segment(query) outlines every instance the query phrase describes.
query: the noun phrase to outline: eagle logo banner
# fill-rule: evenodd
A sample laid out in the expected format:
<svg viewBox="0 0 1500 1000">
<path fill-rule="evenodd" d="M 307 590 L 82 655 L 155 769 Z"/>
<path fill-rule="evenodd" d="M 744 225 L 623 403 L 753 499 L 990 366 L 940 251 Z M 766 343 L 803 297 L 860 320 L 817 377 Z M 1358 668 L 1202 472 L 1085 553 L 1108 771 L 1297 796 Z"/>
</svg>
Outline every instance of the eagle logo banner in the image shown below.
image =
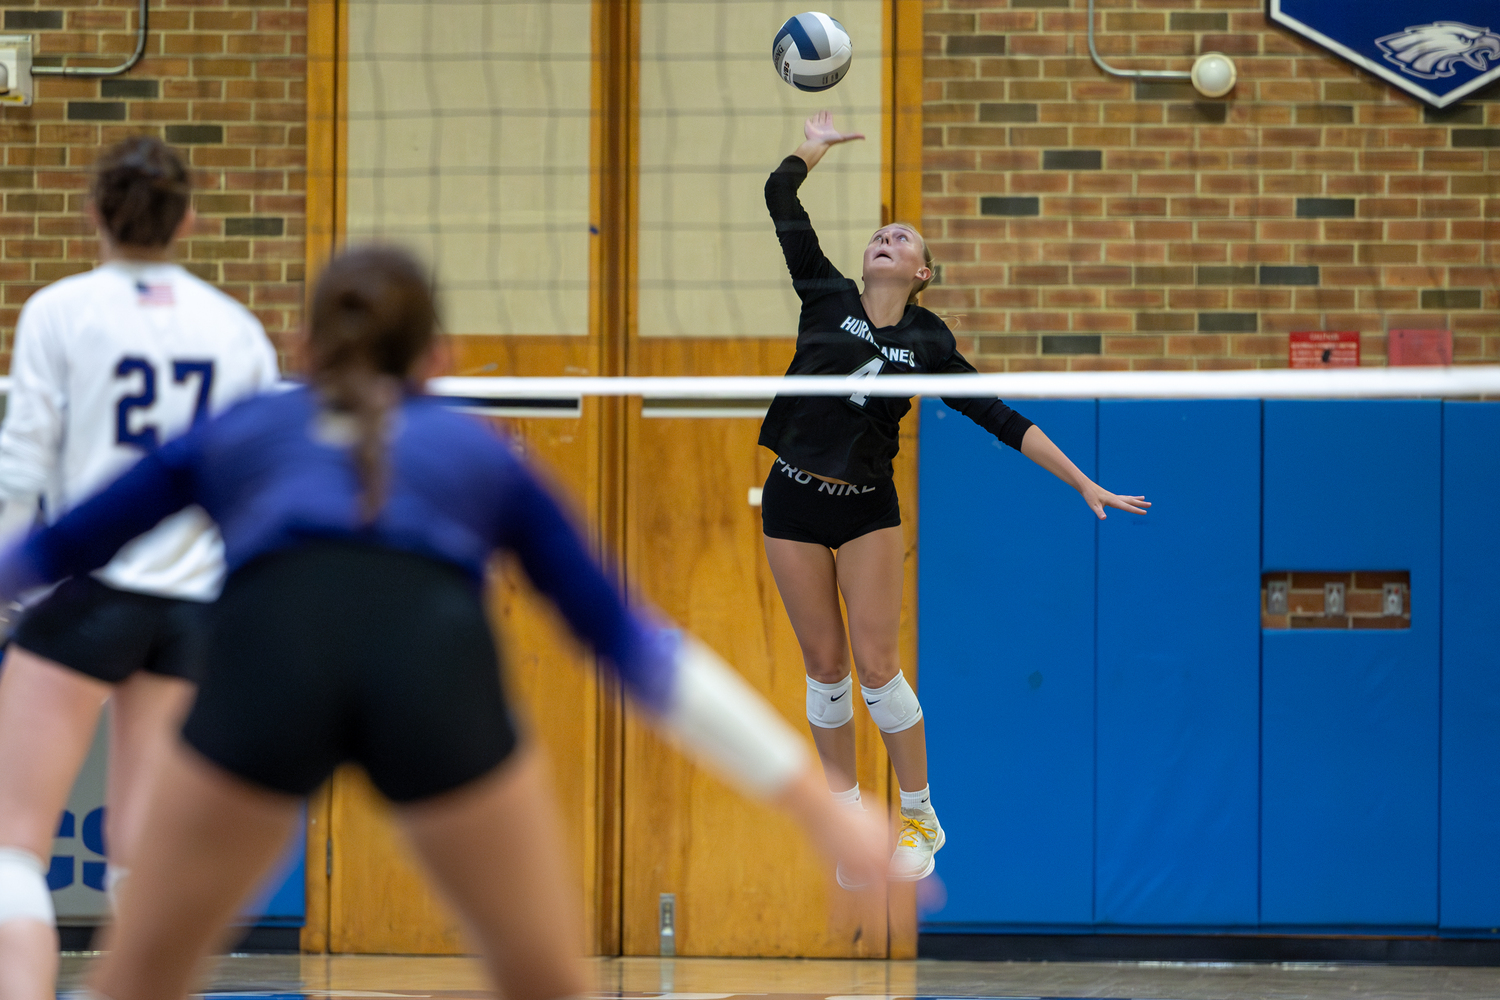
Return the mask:
<svg viewBox="0 0 1500 1000">
<path fill-rule="evenodd" d="M 1376 44 L 1385 52 L 1385 58 L 1394 63 L 1405 73 L 1428 80 L 1455 76 L 1457 65 L 1461 63 L 1481 73 L 1486 72 L 1492 64 L 1500 65 L 1500 36 L 1486 28 L 1478 28 L 1461 23 L 1445 21 L 1411 27 L 1402 32 L 1375 39 Z"/>
<path fill-rule="evenodd" d="M 1367 71 L 1441 109 L 1500 79 L 1500 11 L 1493 0 L 1292 0 L 1268 0 L 1268 18 L 1344 58 Z"/>
</svg>

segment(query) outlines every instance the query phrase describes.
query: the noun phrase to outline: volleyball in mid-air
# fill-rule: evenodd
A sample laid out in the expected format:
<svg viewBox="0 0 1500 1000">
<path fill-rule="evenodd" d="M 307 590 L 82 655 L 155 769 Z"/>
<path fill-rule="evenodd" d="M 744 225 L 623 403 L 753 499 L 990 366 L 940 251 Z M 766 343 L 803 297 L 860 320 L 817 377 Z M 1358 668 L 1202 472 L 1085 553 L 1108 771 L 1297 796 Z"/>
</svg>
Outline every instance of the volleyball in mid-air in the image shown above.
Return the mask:
<svg viewBox="0 0 1500 1000">
<path fill-rule="evenodd" d="M 773 60 L 778 73 L 785 82 L 803 91 L 816 92 L 831 88 L 844 77 L 852 59 L 852 44 L 846 31 L 840 23 L 824 13 L 809 12 L 796 15 L 785 22 L 775 36 L 773 43 Z"/>
</svg>

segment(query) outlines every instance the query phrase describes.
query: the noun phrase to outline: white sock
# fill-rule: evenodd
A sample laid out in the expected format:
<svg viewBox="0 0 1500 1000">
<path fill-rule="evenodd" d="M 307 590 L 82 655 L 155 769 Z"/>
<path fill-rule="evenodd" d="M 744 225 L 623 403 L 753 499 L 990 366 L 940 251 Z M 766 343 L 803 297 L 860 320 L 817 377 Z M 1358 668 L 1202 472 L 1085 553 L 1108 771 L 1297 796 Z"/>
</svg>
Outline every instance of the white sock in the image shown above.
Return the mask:
<svg viewBox="0 0 1500 1000">
<path fill-rule="evenodd" d="M 930 802 L 930 784 L 917 791 L 911 792 L 900 789 L 901 808 L 902 812 L 934 812 Z"/>
<path fill-rule="evenodd" d="M 831 796 L 837 804 L 852 808 L 861 808 L 861 796 L 860 787 L 857 783 L 853 788 L 843 792 L 831 792 Z"/>
</svg>

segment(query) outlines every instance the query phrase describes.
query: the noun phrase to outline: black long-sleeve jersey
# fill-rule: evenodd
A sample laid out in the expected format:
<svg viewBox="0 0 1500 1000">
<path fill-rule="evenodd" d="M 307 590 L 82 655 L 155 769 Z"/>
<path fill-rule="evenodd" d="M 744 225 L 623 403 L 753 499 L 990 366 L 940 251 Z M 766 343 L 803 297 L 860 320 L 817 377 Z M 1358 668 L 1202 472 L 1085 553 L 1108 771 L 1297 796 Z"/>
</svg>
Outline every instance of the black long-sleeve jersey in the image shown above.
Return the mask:
<svg viewBox="0 0 1500 1000">
<path fill-rule="evenodd" d="M 856 282 L 843 276 L 823 253 L 809 217 L 796 195 L 809 170 L 804 160 L 792 154 L 770 175 L 765 188 L 766 201 L 797 293 L 802 301 L 796 350 L 787 375 L 847 375 L 856 382 L 849 397 L 776 396 L 763 423 L 758 441 L 790 464 L 819 475 L 863 485 L 891 478 L 899 443 L 899 422 L 912 406 L 909 398 L 870 396 L 857 390 L 858 380 L 883 374 L 972 373 L 977 370 L 958 352 L 954 335 L 937 315 L 917 305 L 909 305 L 895 326 L 874 329 L 864 312 Z M 1031 422 L 995 398 L 943 398 L 944 403 L 971 419 L 1017 451 Z"/>
</svg>

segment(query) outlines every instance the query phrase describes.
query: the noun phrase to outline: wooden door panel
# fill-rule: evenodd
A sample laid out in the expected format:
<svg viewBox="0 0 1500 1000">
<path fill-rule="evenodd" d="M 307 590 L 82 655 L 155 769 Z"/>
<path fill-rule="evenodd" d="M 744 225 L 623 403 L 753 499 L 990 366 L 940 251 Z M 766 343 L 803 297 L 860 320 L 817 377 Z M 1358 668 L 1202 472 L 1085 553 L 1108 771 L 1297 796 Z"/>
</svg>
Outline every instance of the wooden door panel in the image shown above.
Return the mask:
<svg viewBox="0 0 1500 1000">
<path fill-rule="evenodd" d="M 915 908 L 909 887 L 849 894 L 835 887 L 831 873 L 791 823 L 763 806 L 748 802 L 661 744 L 635 717 L 627 716 L 624 768 L 622 918 L 624 954 L 657 954 L 659 893 L 677 894 L 676 949 L 682 955 L 881 957 L 915 952 Z M 747 491 L 763 484 L 774 456 L 756 445 L 759 420 L 642 418 L 636 403 L 629 418 L 627 548 L 630 579 L 639 592 L 726 657 L 801 732 L 805 732 L 805 675 L 799 649 L 764 556 L 758 508 L 749 506 Z M 639 339 L 632 354 L 632 375 L 781 374 L 791 359 L 794 344 L 786 339 L 696 339 Z M 864 713 L 856 713 L 858 769 L 868 808 L 884 808 L 890 794 L 889 766 L 878 732 Z M 898 463 L 897 476 L 907 528 L 907 600 L 903 610 L 903 662 L 914 667 L 915 466 L 907 456 Z M 908 456 L 916 441 L 903 430 Z"/>
<path fill-rule="evenodd" d="M 329 900 L 329 951 L 343 953 L 462 954 L 466 951 L 457 921 L 431 891 L 405 841 L 396 828 L 390 805 L 379 795 L 360 768 L 349 766 L 340 769 L 332 781 L 331 827 L 333 831 Z"/>
<path fill-rule="evenodd" d="M 660 743 L 634 716 L 627 715 L 625 752 L 623 914 L 624 954 L 657 954 L 659 893 L 676 893 L 678 955 L 885 956 L 886 917 L 884 892 L 846 893 L 834 887 L 831 872 L 788 819 L 743 798 Z M 801 656 L 762 551 L 758 509 L 748 504 L 747 490 L 764 482 L 772 456 L 755 445 L 759 421 L 742 419 L 647 419 L 632 424 L 631 578 L 642 594 L 724 656 L 799 729 L 805 731 L 805 676 Z M 861 781 L 876 808 L 886 800 L 886 756 L 867 717 L 858 723 Z"/>
<path fill-rule="evenodd" d="M 584 947 L 598 952 L 601 925 L 608 922 L 599 902 L 612 896 L 613 871 L 609 864 L 601 865 L 601 799 L 607 807 L 609 796 L 600 789 L 600 717 L 614 708 L 601 694 L 590 656 L 573 640 L 549 604 L 533 592 L 518 567 L 501 562 L 492 573 L 489 606 L 499 640 L 507 687 L 520 725 L 539 740 L 546 752 L 567 837 L 565 847 L 590 928 Z M 347 769 L 336 776 L 331 790 L 332 868 L 329 889 L 330 951 L 361 953 L 454 954 L 467 950 L 455 919 L 430 891 L 393 824 L 389 809 L 357 769 Z M 595 522 L 598 502 L 599 402 L 588 402 L 580 419 L 537 418 L 499 421 L 546 480 L 550 481 L 581 525 Z M 464 372 L 494 364 L 501 372 L 540 375 L 587 370 L 589 345 L 583 338 L 454 337 L 453 371 Z"/>
</svg>

